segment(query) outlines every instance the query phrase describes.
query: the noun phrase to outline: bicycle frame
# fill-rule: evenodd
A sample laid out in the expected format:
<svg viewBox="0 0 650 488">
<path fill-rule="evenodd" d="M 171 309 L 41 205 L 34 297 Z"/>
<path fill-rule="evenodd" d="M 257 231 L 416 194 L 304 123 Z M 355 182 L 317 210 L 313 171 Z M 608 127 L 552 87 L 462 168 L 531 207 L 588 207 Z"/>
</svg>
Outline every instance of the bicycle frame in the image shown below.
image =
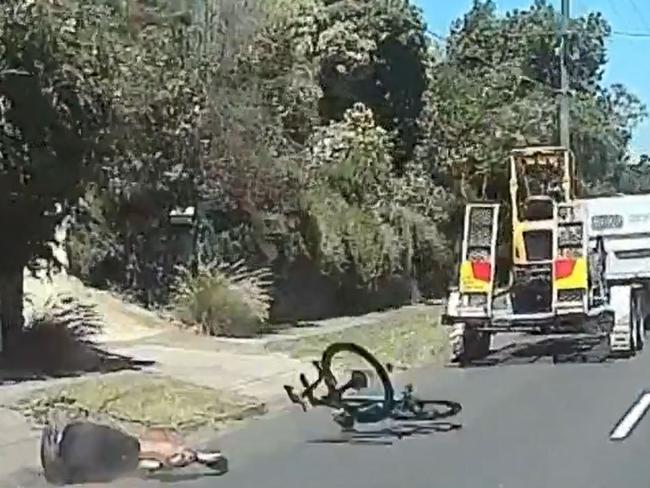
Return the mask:
<svg viewBox="0 0 650 488">
<path fill-rule="evenodd" d="M 447 403 L 418 399 L 413 393 L 413 386 L 409 383 L 398 396 L 394 395 L 394 389 L 384 366 L 366 350 L 355 344 L 335 343 L 326 348 L 321 361 L 313 361 L 312 365 L 316 368 L 318 375 L 315 381 L 310 383 L 304 374 L 299 375 L 304 390 L 298 395 L 291 386 L 285 385 L 285 390 L 292 402 L 301 406 L 305 412 L 309 405 L 313 407 L 325 406 L 338 411 L 333 419 L 346 429 L 355 423 L 375 423 L 386 419 L 401 420 L 432 420 L 440 416 L 439 412 L 428 412 L 426 407 L 435 404 Z M 371 364 L 381 381 L 384 391 L 384 395 L 358 395 L 343 397 L 350 390 L 360 390 L 367 387 L 368 379 L 363 371 L 353 371 L 350 380 L 339 387 L 336 379 L 331 370 L 331 360 L 334 355 L 343 351 L 355 353 Z M 328 390 L 324 395 L 317 398 L 314 392 L 323 382 Z M 445 405 L 449 412 L 458 412 L 458 408 Z"/>
<path fill-rule="evenodd" d="M 324 368 L 319 360 L 311 362 L 318 372 L 317 378 L 313 383 L 309 383 L 305 374 L 300 374 L 300 381 L 304 389 L 300 395 L 295 394 L 293 387 L 286 385 L 284 387 L 291 401 L 298 404 L 306 411 L 307 407 L 303 399 L 306 399 L 312 407 L 325 406 L 334 409 L 341 409 L 346 410 L 352 408 L 349 402 L 355 399 L 344 399 L 343 394 L 351 389 L 359 389 L 365 387 L 365 374 L 363 380 L 358 376 L 353 373 L 352 378 L 341 387 L 337 387 L 337 381 L 331 371 Z M 323 381 L 327 388 L 327 393 L 320 398 L 316 398 L 314 391 Z M 362 403 L 370 404 L 383 402 L 383 398 L 378 397 L 373 399 L 361 400 Z"/>
</svg>

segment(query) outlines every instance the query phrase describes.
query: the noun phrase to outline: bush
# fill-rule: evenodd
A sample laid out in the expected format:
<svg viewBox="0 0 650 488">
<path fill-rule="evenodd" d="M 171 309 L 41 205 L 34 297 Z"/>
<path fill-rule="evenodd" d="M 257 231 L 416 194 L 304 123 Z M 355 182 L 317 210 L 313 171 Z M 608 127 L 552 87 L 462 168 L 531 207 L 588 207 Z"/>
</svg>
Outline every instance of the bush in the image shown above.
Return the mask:
<svg viewBox="0 0 650 488">
<path fill-rule="evenodd" d="M 70 336 L 82 340 L 102 330 L 104 324 L 103 319 L 93 303 L 74 296 L 71 292 L 54 291 L 50 294 L 25 292 L 25 328 L 32 331 L 48 328 L 57 328 L 65 329 Z"/>
<path fill-rule="evenodd" d="M 268 321 L 272 298 L 271 293 L 272 280 L 270 271 L 266 268 L 255 270 L 248 270 L 241 261 L 233 264 L 225 264 L 214 261 L 200 267 L 196 274 L 187 269 L 182 268 L 173 286 L 171 304 L 173 313 L 184 323 L 198 327 L 201 333 L 218 336 L 242 337 L 251 337 L 263 332 Z"/>
<path fill-rule="evenodd" d="M 62 375 L 74 372 L 103 370 L 107 365 L 106 355 L 96 349 L 91 342 L 92 336 L 101 331 L 104 323 L 100 314 L 92 303 L 87 303 L 71 294 L 62 292 L 49 294 L 38 293 L 25 295 L 26 326 L 11 348 L 6 351 L 0 362 L 0 369 L 7 371 L 18 371 L 30 375 Z"/>
<path fill-rule="evenodd" d="M 391 135 L 376 123 L 373 111 L 358 102 L 345 112 L 343 121 L 333 122 L 320 130 L 312 142 L 313 146 L 307 169 L 307 188 L 302 194 L 307 223 L 303 237 L 310 256 L 325 275 L 341 278 L 365 293 L 379 292 L 383 282 L 398 277 L 413 281 L 427 279 L 427 271 L 449 261 L 448 244 L 441 230 L 446 221 L 446 207 L 448 203 L 444 189 L 434 186 L 424 168 L 414 163 L 404 166 L 404 175 L 398 177 L 392 156 L 393 146 Z M 402 300 L 398 300 L 391 305 L 399 305 Z"/>
</svg>

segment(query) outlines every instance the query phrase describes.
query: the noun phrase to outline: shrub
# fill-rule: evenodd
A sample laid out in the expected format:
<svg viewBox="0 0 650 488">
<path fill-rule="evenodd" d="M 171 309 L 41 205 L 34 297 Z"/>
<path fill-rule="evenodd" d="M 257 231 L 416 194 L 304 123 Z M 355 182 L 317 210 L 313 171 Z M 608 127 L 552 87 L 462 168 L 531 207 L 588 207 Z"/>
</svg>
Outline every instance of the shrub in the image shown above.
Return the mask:
<svg viewBox="0 0 650 488">
<path fill-rule="evenodd" d="M 270 270 L 266 268 L 251 270 L 245 267 L 242 261 L 231 264 L 227 264 L 214 261 L 200 266 L 196 274 L 182 267 L 173 286 L 171 303 L 172 311 L 182 322 L 197 327 L 203 334 L 237 337 L 251 337 L 263 331 L 268 321 L 272 298 L 271 294 L 272 278 Z"/>
<path fill-rule="evenodd" d="M 308 223 L 303 236 L 310 255 L 324 273 L 330 276 L 342 275 L 354 279 L 356 288 L 368 292 L 377 291 L 384 279 L 395 276 L 424 281 L 428 270 L 448 261 L 448 245 L 440 229 L 445 222 L 447 201 L 444 189 L 434 186 L 424 168 L 414 163 L 404 166 L 403 175 L 398 176 L 392 156 L 393 146 L 391 135 L 376 123 L 373 111 L 358 103 L 345 112 L 343 121 L 333 122 L 321 130 L 312 142 L 313 146 L 307 169 L 307 188 L 303 193 L 304 208 Z"/>
<path fill-rule="evenodd" d="M 100 331 L 104 324 L 101 316 L 92 303 L 88 303 L 68 293 L 54 291 L 51 295 L 27 293 L 25 297 L 26 326 L 13 346 L 5 352 L 0 363 L 0 368 L 9 371 L 20 371 L 31 375 L 35 374 L 56 375 L 68 374 L 72 372 L 101 370 L 106 364 L 104 355 L 94 347 L 91 341 L 93 335 Z"/>
<path fill-rule="evenodd" d="M 67 334 L 76 339 L 84 339 L 100 331 L 103 326 L 103 319 L 93 303 L 82 300 L 69 293 L 59 291 L 46 296 L 39 296 L 38 294 L 26 293 L 25 297 L 26 328 L 37 333 L 39 329 L 60 329 L 65 330 Z"/>
</svg>

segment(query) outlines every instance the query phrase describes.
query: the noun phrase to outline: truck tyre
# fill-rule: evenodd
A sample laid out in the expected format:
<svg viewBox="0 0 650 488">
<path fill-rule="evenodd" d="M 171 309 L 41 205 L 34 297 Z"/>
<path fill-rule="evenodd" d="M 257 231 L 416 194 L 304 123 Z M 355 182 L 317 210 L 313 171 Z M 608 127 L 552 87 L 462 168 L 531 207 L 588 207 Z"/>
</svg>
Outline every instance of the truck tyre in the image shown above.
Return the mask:
<svg viewBox="0 0 650 488">
<path fill-rule="evenodd" d="M 632 293 L 631 287 L 627 285 L 617 285 L 610 288 L 610 303 L 613 313 L 609 313 L 606 318 L 611 321 L 611 328 L 609 334 L 610 357 L 623 357 L 630 358 L 636 355 L 638 348 L 638 330 L 640 322 L 637 317 L 637 310 Z"/>
<path fill-rule="evenodd" d="M 482 359 L 488 356 L 490 352 L 491 340 L 491 333 L 482 331 L 480 332 L 476 332 L 477 336 L 476 335 L 473 354 L 473 359 Z"/>
<path fill-rule="evenodd" d="M 647 336 L 647 328 L 649 324 L 648 319 L 649 321 L 650 316 L 646 316 L 641 319 L 638 327 L 639 333 L 639 337 L 640 349 L 638 350 L 643 350 Z"/>
<path fill-rule="evenodd" d="M 643 321 L 639 313 L 636 317 L 635 329 L 634 331 L 636 338 L 636 351 L 642 351 L 644 347 L 644 333 L 645 329 Z"/>
<path fill-rule="evenodd" d="M 452 361 L 463 367 L 469 366 L 472 361 L 484 358 L 490 354 L 491 336 L 490 332 L 478 331 L 463 324 L 459 323 L 454 326 L 450 334 L 450 343 L 452 351 Z"/>
<path fill-rule="evenodd" d="M 461 364 L 465 351 L 465 345 L 464 336 L 466 327 L 464 323 L 455 323 L 450 327 L 449 334 L 450 358 L 452 363 L 456 363 Z"/>
</svg>

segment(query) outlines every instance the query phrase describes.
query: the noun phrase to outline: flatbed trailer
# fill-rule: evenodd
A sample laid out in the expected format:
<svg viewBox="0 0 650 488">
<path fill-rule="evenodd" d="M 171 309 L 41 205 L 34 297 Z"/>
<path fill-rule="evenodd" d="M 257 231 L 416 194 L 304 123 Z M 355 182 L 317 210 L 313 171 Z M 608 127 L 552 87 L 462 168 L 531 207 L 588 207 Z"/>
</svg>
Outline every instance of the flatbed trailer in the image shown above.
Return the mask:
<svg viewBox="0 0 650 488">
<path fill-rule="evenodd" d="M 613 324 L 609 336 L 609 345 L 612 353 L 622 353 L 632 355 L 643 348 L 647 330 L 650 326 L 650 195 L 618 195 L 618 196 L 595 198 L 582 200 L 590 215 L 589 230 L 589 245 L 591 255 L 602 260 L 602 276 L 605 287 L 605 304 L 612 315 Z"/>
</svg>

